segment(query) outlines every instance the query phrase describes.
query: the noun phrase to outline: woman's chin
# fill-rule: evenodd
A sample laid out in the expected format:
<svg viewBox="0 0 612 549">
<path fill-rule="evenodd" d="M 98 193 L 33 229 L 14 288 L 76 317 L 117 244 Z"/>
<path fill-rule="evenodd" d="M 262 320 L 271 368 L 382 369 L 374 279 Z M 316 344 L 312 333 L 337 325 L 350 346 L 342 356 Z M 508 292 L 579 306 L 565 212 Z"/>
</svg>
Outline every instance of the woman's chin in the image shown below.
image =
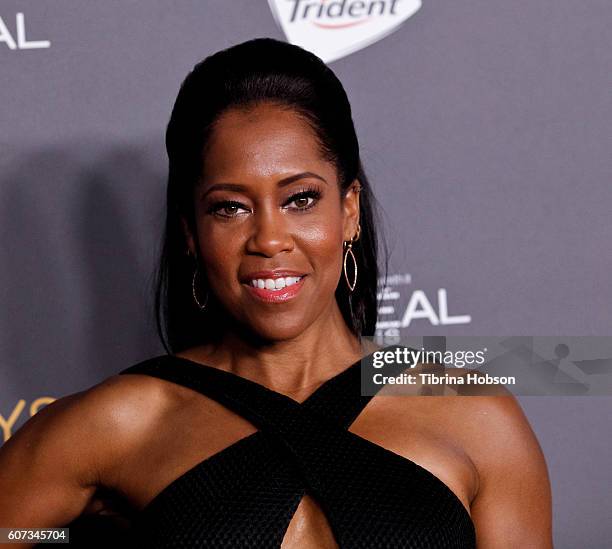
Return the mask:
<svg viewBox="0 0 612 549">
<path fill-rule="evenodd" d="M 249 325 L 249 328 L 257 337 L 271 342 L 276 341 L 283 341 L 295 339 L 304 332 L 305 328 L 302 317 L 301 321 L 293 323 L 289 322 L 283 322 L 281 317 L 266 323 L 259 322 Z"/>
</svg>

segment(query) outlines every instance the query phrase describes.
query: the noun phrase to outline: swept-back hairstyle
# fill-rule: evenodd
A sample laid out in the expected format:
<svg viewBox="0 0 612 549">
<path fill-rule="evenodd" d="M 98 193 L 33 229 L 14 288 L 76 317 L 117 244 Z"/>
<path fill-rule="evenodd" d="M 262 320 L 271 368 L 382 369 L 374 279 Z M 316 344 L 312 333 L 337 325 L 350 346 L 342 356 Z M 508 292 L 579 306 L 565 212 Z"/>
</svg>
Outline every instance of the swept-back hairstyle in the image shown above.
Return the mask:
<svg viewBox="0 0 612 549">
<path fill-rule="evenodd" d="M 181 215 L 187 222 L 193 235 L 197 238 L 193 198 L 194 187 L 203 171 L 203 154 L 215 122 L 223 112 L 233 108 L 248 108 L 263 102 L 270 102 L 292 110 L 304 118 L 314 130 L 322 156 L 336 166 L 341 196 L 345 196 L 352 180 L 359 179 L 362 189 L 360 195 L 360 238 L 353 246 L 358 268 L 358 281 L 352 294 L 342 276 L 335 293 L 340 310 L 349 327 L 358 337 L 374 335 L 377 313 L 378 254 L 379 248 L 374 197 L 360 161 L 359 147 L 347 95 L 341 83 L 332 71 L 315 55 L 297 46 L 269 38 L 258 38 L 234 46 L 211 55 L 196 65 L 181 85 L 166 132 L 166 146 L 169 159 L 166 221 L 158 269 L 154 280 L 155 292 L 154 308 L 158 334 L 167 352 L 175 353 L 191 346 L 202 344 L 218 337 L 220 305 L 207 288 L 205 273 L 199 270 L 197 288 L 201 301 L 208 291 L 208 301 L 205 309 L 201 312 L 193 300 L 192 281 L 196 264 L 186 253 L 187 246 L 181 223 Z M 385 278 L 387 271 L 387 249 L 383 239 L 384 256 Z"/>
</svg>

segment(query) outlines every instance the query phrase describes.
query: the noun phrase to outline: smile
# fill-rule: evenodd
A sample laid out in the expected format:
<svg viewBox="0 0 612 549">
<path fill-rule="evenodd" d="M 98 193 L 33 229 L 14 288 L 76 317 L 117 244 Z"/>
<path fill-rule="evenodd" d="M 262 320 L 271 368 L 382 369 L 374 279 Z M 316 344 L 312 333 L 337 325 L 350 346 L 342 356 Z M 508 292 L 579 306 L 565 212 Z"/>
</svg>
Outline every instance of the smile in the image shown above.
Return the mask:
<svg viewBox="0 0 612 549">
<path fill-rule="evenodd" d="M 295 276 L 261 279 L 252 279 L 249 284 L 245 284 L 251 294 L 258 299 L 270 303 L 277 303 L 289 301 L 297 295 L 303 286 L 304 280 L 306 275 L 293 277 Z"/>
</svg>

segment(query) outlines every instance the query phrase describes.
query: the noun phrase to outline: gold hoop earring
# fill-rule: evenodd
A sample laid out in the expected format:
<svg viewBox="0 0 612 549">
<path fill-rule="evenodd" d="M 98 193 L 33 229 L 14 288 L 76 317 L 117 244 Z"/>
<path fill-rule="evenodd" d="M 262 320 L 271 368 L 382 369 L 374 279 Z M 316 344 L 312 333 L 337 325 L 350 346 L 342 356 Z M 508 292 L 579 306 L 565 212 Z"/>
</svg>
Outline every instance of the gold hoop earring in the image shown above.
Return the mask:
<svg viewBox="0 0 612 549">
<path fill-rule="evenodd" d="M 361 229 L 359 224 L 358 226 L 356 235 L 349 241 L 344 242 L 345 249 L 343 265 L 343 270 L 345 279 L 348 287 L 351 293 L 353 292 L 356 286 L 358 274 L 358 270 L 357 263 L 352 247 L 353 243 L 359 239 Z M 353 264 L 353 272 L 354 272 L 352 285 L 349 279 L 347 272 L 347 260 L 350 253 Z"/>
<path fill-rule="evenodd" d="M 197 297 L 196 290 L 196 277 L 198 272 L 198 268 L 197 265 L 193 275 L 192 282 L 192 292 L 193 298 L 200 311 L 204 310 L 207 304 L 209 295 L 207 291 L 206 295 L 206 298 L 203 305 L 201 304 L 200 303 Z"/>
<path fill-rule="evenodd" d="M 344 241 L 345 250 L 343 266 L 344 276 L 347 284 L 351 293 L 353 292 L 356 285 L 357 279 L 357 265 L 356 260 L 354 254 L 352 250 L 352 245 L 350 241 Z M 348 277 L 347 270 L 347 259 L 350 252 L 353 263 L 354 269 L 353 283 L 351 284 Z"/>
</svg>

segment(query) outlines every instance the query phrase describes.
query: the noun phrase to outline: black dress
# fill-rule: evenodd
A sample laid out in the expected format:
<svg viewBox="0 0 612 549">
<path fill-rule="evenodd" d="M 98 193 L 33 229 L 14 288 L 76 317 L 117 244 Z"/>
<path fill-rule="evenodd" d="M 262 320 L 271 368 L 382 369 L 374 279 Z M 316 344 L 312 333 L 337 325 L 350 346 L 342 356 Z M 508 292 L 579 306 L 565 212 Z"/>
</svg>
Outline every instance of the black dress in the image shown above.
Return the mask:
<svg viewBox="0 0 612 549">
<path fill-rule="evenodd" d="M 459 499 L 442 481 L 422 467 L 347 430 L 372 397 L 361 395 L 360 360 L 329 380 L 302 403 L 235 374 L 172 355 L 162 355 L 126 368 L 120 374 L 146 374 L 176 383 L 206 395 L 250 421 L 258 430 L 198 464 L 163 489 L 137 516 L 131 532 L 134 546 L 152 548 L 186 548 L 209 547 L 238 548 L 279 548 L 301 498 L 307 492 L 321 506 L 340 548 L 475 548 L 475 529 L 469 514 Z"/>
</svg>

